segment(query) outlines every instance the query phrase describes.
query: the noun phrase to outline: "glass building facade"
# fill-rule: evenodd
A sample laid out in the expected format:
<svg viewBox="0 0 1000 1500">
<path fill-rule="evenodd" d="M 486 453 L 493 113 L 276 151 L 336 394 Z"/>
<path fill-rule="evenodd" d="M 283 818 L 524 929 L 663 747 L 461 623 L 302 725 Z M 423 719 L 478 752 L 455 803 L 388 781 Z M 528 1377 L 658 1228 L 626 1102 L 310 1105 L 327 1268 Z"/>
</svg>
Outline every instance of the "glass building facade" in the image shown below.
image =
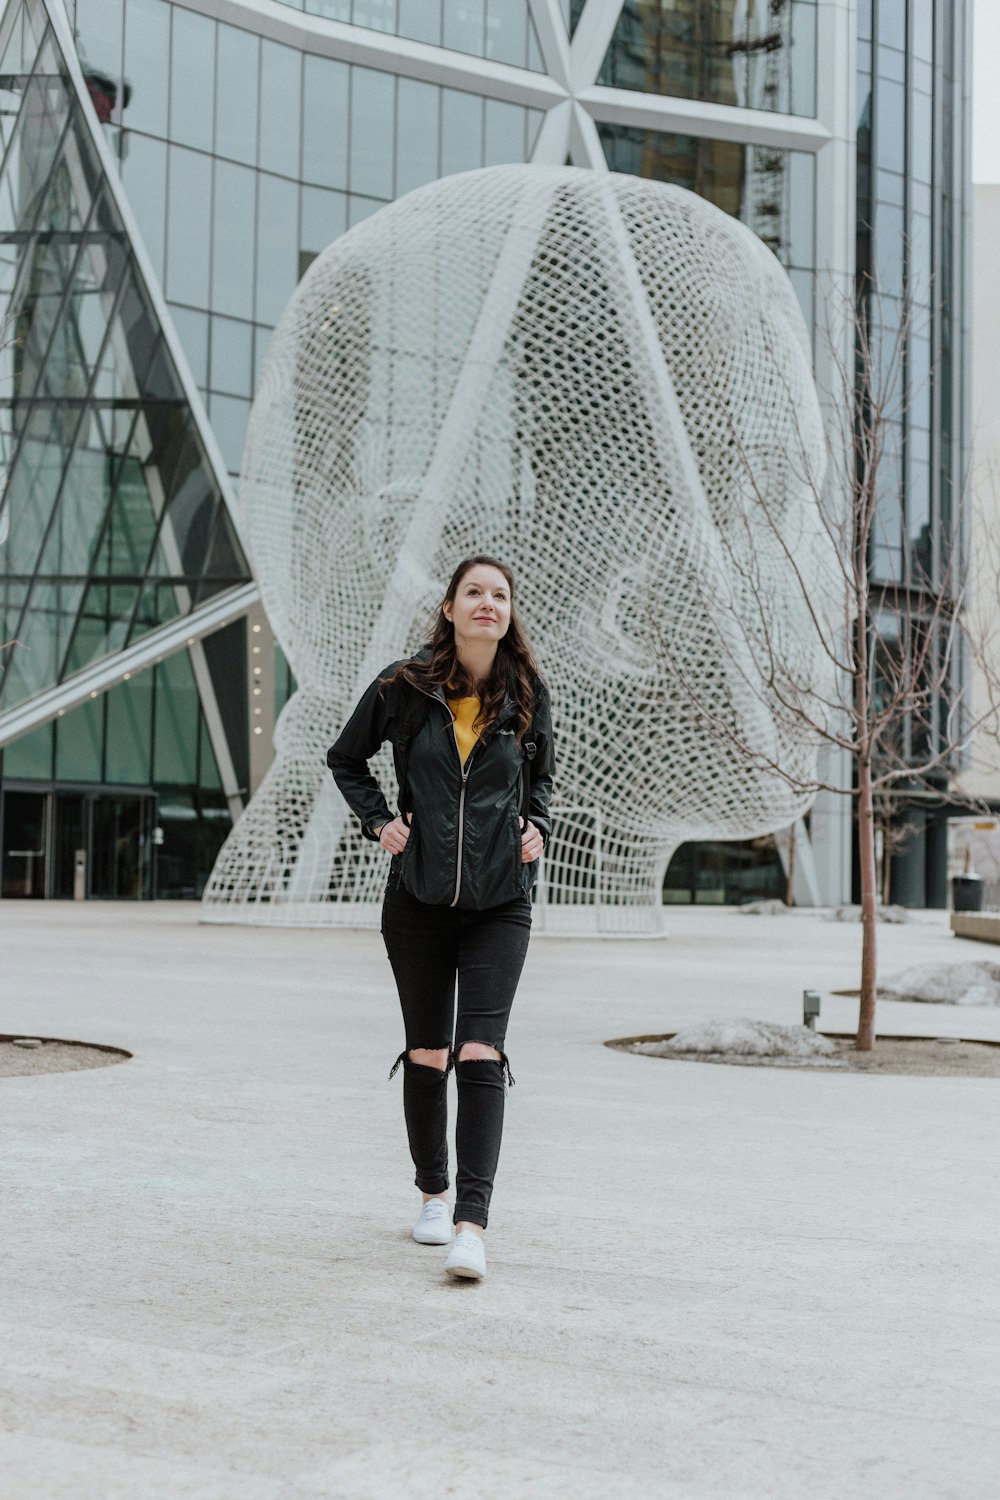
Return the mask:
<svg viewBox="0 0 1000 1500">
<path fill-rule="evenodd" d="M 820 275 L 837 257 L 818 227 L 828 129 L 823 90 L 816 62 L 827 0 L 676 0 L 669 6 L 602 0 L 322 0 L 217 14 L 209 0 L 7 0 L 0 16 L 0 239 L 5 319 L 0 361 L 0 837 L 3 896 L 198 896 L 220 842 L 267 767 L 270 733 L 291 679 L 258 603 L 234 522 L 236 482 L 253 392 L 268 338 L 304 269 L 334 239 L 393 198 L 441 176 L 494 163 L 537 161 L 634 173 L 690 188 L 748 224 L 788 269 L 810 328 L 821 326 Z M 916 391 L 936 359 L 942 376 L 900 420 L 908 538 L 888 538 L 877 566 L 890 566 L 894 547 L 927 546 L 964 454 L 961 225 L 965 190 L 963 5 L 899 0 L 856 16 L 858 265 L 877 265 L 886 288 L 924 288 L 932 331 L 908 350 L 908 378 Z M 771 893 L 781 882 L 776 853 L 755 843 L 679 851 L 666 881 L 671 901 Z"/>
</svg>

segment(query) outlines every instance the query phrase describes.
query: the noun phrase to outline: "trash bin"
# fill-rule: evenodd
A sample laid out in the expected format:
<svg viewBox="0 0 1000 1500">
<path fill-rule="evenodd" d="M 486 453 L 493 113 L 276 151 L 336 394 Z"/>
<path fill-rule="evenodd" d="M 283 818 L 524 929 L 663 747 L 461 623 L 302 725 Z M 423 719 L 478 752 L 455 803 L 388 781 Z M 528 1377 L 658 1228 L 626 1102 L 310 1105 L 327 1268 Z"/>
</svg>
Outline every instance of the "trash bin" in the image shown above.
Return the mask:
<svg viewBox="0 0 1000 1500">
<path fill-rule="evenodd" d="M 983 898 L 983 884 L 982 877 L 970 873 L 951 877 L 952 907 L 953 911 L 977 912 L 982 910 Z"/>
</svg>

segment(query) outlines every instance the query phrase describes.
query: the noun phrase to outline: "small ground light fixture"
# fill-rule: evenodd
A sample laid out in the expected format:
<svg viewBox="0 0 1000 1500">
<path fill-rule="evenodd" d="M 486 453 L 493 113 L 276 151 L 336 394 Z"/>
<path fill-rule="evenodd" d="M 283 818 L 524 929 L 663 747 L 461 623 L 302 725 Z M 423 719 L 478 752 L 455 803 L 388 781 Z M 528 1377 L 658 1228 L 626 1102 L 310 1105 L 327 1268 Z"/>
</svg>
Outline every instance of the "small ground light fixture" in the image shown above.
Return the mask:
<svg viewBox="0 0 1000 1500">
<path fill-rule="evenodd" d="M 816 1030 L 816 1022 L 820 1014 L 820 993 L 814 990 L 803 990 L 803 1024 L 813 1030 Z"/>
</svg>

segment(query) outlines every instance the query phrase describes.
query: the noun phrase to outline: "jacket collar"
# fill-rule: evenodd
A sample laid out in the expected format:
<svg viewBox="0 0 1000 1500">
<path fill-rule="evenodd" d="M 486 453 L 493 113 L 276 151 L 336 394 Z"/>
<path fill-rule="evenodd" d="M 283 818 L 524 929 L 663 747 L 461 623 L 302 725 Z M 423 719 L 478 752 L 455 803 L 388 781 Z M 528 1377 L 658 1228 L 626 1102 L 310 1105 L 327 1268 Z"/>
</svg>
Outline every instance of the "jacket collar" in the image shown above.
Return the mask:
<svg viewBox="0 0 1000 1500">
<path fill-rule="evenodd" d="M 491 734 L 516 711 L 516 703 L 507 691 L 503 702 L 495 718 L 489 726 L 484 730 L 484 734 Z M 432 646 L 426 643 L 413 653 L 413 659 L 423 662 L 429 661 L 432 655 Z M 446 696 L 443 687 L 438 687 L 428 694 L 448 708 Z"/>
</svg>

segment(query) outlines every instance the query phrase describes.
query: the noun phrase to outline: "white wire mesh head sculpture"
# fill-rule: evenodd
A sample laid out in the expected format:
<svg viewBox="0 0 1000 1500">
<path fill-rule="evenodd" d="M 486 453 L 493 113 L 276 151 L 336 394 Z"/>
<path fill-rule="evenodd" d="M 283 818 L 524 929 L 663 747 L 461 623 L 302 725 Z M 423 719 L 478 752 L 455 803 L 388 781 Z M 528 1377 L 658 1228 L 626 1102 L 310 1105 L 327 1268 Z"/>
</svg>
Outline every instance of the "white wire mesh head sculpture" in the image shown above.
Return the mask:
<svg viewBox="0 0 1000 1500">
<path fill-rule="evenodd" d="M 804 322 L 784 270 L 747 228 L 688 191 L 625 175 L 514 165 L 441 179 L 388 206 L 335 242 L 308 270 L 275 332 L 254 404 L 240 490 L 245 524 L 268 614 L 300 685 L 278 721 L 275 763 L 221 853 L 206 895 L 206 916 L 267 921 L 373 921 L 387 857 L 359 834 L 325 770 L 325 752 L 363 689 L 386 664 L 416 648 L 458 557 L 484 551 L 509 559 L 515 569 L 517 600 L 551 684 L 558 764 L 553 835 L 540 884 L 549 927 L 656 931 L 665 863 L 683 839 L 746 837 L 789 824 L 810 799 L 704 735 L 667 662 L 680 659 L 720 707 L 791 766 L 807 773 L 814 757 L 726 664 L 709 599 L 739 603 L 731 560 L 734 521 L 760 542 L 779 633 L 810 671 L 808 633 L 796 629 L 803 600 L 787 583 L 788 559 L 756 522 L 734 437 L 778 521 L 797 534 L 797 561 L 806 574 L 823 564 L 814 490 L 787 454 L 799 447 L 817 475 L 822 469 L 822 433 Z M 373 767 L 392 803 L 394 784 L 387 747 Z"/>
</svg>

